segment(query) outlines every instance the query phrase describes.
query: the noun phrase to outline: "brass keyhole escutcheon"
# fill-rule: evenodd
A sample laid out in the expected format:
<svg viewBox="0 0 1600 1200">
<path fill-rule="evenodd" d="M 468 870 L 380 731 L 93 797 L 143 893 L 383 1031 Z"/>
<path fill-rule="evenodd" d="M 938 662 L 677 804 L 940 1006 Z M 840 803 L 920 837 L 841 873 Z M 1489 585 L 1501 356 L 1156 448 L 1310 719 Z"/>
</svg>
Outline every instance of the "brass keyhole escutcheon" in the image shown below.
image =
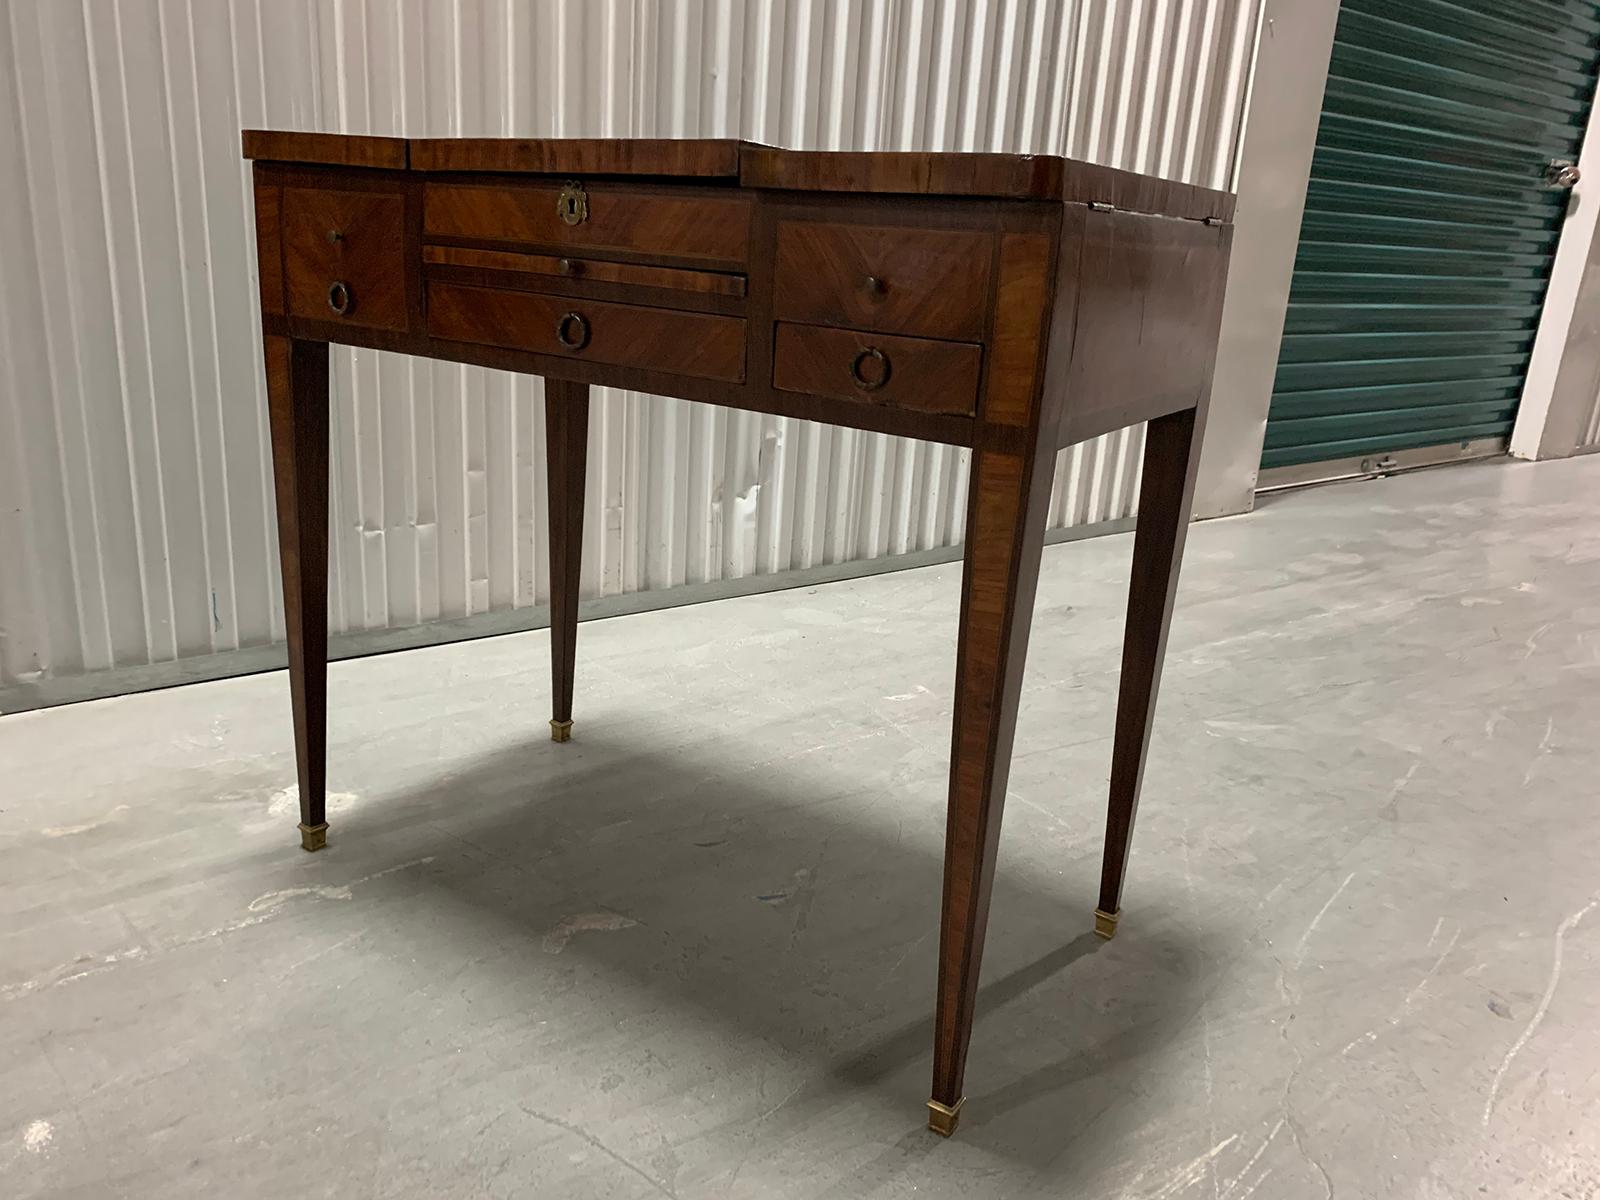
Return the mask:
<svg viewBox="0 0 1600 1200">
<path fill-rule="evenodd" d="M 572 181 L 565 184 L 558 195 L 557 210 L 562 221 L 568 225 L 575 226 L 582 223 L 588 216 L 588 205 L 586 193 L 580 182 Z"/>
</svg>

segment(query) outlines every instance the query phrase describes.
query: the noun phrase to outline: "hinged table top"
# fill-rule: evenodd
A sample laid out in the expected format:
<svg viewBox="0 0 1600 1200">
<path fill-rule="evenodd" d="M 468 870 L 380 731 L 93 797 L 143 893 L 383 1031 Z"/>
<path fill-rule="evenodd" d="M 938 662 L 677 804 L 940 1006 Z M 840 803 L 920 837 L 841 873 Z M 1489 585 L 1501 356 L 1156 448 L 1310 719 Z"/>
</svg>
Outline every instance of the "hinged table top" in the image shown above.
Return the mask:
<svg viewBox="0 0 1600 1200">
<path fill-rule="evenodd" d="M 1235 199 L 1228 193 L 1052 155 L 902 151 L 839 152 L 786 150 L 735 139 L 623 139 L 409 138 L 277 131 L 249 130 L 243 132 L 244 157 L 279 162 L 433 172 L 505 172 L 723 180 L 751 188 L 1028 200 L 1107 205 L 1122 210 L 1189 219 L 1232 220 Z"/>
</svg>

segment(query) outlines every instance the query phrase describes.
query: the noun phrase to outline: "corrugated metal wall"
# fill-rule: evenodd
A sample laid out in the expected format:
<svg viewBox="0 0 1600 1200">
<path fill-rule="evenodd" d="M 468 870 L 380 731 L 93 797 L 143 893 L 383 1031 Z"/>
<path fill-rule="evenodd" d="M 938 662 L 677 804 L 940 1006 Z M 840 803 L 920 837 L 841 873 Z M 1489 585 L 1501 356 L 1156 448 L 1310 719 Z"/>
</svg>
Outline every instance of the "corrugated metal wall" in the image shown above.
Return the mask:
<svg viewBox="0 0 1600 1200">
<path fill-rule="evenodd" d="M 241 125 L 420 135 L 734 135 L 800 148 L 1049 151 L 1219 187 L 1230 183 L 1255 44 L 1258 0 L 675 0 L 519 3 L 514 0 L 0 0 L 0 642 L 0 686 L 210 654 L 282 638 L 259 348 L 253 313 L 253 243 L 237 135 Z M 966 459 L 949 448 L 602 389 L 594 405 L 583 589 L 595 597 L 897 554 L 957 542 L 965 499 Z M 335 354 L 332 618 L 334 631 L 375 629 L 538 605 L 545 599 L 542 417 L 537 380 L 347 350 Z M 1095 524 L 1131 515 L 1141 434 L 1134 429 L 1062 455 L 1052 515 L 1054 526 Z"/>
</svg>

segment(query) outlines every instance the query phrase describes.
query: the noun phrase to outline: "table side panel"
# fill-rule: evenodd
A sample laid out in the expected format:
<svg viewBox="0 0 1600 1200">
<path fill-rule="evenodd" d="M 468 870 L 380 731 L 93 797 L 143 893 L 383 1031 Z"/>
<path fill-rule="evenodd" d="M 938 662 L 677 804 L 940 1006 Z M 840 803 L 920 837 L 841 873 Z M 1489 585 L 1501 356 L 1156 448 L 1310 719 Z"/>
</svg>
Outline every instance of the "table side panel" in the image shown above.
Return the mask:
<svg viewBox="0 0 1600 1200">
<path fill-rule="evenodd" d="M 260 307 L 261 314 L 283 314 L 286 310 L 282 247 L 282 185 L 258 166 L 254 170 L 253 190 Z"/>
<path fill-rule="evenodd" d="M 1216 347 L 1232 226 L 1093 209 L 1086 214 L 1077 273 L 1075 312 L 1060 311 L 1051 332 L 1051 352 L 1044 385 L 1063 413 L 1059 444 L 1068 445 L 1167 413 L 1197 406 L 1207 396 Z"/>
<path fill-rule="evenodd" d="M 991 349 L 982 416 L 987 423 L 1024 427 L 1034 422 L 1040 387 L 1040 362 L 1051 309 L 1055 242 L 1059 239 L 1047 233 L 1018 231 L 1002 233 L 997 250 L 996 292 L 992 305 Z"/>
</svg>

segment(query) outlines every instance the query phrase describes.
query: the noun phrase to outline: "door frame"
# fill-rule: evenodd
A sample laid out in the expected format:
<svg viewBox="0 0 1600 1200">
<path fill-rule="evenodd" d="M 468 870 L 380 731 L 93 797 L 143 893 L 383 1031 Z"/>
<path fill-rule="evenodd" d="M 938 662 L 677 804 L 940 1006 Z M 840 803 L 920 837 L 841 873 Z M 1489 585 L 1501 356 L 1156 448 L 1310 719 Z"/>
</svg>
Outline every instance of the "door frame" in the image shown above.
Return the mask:
<svg viewBox="0 0 1600 1200">
<path fill-rule="evenodd" d="M 1194 517 L 1201 519 L 1252 511 L 1257 490 L 1327 479 L 1358 477 L 1506 453 L 1507 443 L 1499 438 L 1393 454 L 1394 468 L 1363 469 L 1363 459 L 1316 464 L 1309 478 L 1292 478 L 1298 467 L 1261 472 L 1260 461 L 1339 6 L 1336 1 L 1266 0 L 1236 177 L 1238 232 L 1228 279 L 1208 428 L 1194 497 Z M 1600 104 L 1593 106 L 1578 159 L 1582 176 L 1570 195 L 1508 451 L 1516 458 L 1547 459 L 1600 450 L 1600 444 L 1583 445 L 1600 416 L 1600 186 L 1600 134 L 1595 133 Z"/>
<path fill-rule="evenodd" d="M 1570 192 L 1552 266 L 1551 276 L 1535 333 L 1535 341 L 1509 445 L 1512 457 L 1528 460 L 1547 460 L 1600 450 L 1594 439 L 1593 423 L 1600 407 L 1600 246 L 1595 237 L 1600 208 L 1600 135 L 1596 135 L 1596 107 L 1592 105 L 1579 156 L 1580 179 Z"/>
</svg>

